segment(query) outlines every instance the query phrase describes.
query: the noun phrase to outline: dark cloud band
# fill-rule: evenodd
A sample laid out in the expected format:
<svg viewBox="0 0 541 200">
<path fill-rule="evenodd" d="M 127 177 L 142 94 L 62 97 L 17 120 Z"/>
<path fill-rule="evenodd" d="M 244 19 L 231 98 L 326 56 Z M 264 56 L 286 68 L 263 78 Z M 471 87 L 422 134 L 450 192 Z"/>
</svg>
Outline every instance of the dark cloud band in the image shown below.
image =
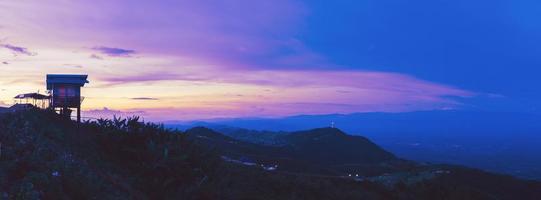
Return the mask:
<svg viewBox="0 0 541 200">
<path fill-rule="evenodd" d="M 109 47 L 99 46 L 101 47 L 97 47 L 91 48 L 103 54 L 114 57 L 128 57 L 136 53 L 136 51 L 134 50 L 125 49 L 119 48 Z"/>
<path fill-rule="evenodd" d="M 34 56 L 37 55 L 37 54 L 28 50 L 27 48 L 13 45 L 9 44 L 0 44 L 0 47 L 7 49 L 11 51 L 16 54 L 21 54 L 30 56 Z"/>
</svg>

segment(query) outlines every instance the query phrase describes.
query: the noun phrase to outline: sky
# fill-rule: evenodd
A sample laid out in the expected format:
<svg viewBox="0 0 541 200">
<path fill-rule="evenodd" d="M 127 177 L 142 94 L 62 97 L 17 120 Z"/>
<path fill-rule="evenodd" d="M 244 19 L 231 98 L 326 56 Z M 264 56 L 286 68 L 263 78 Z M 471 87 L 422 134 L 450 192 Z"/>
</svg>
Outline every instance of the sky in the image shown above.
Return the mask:
<svg viewBox="0 0 541 200">
<path fill-rule="evenodd" d="M 432 110 L 472 110 L 539 113 L 541 98 L 539 75 L 541 71 L 541 2 L 530 0 L 515 1 L 509 0 L 428 0 L 406 1 L 370 0 L 347 1 L 299 0 L 228 0 L 166 1 L 104 0 L 80 1 L 58 0 L 0 0 L 0 106 L 11 106 L 15 94 L 31 92 L 45 92 L 45 75 L 49 73 L 88 74 L 90 83 L 83 88 L 83 112 L 85 116 L 138 115 L 154 121 L 242 117 L 278 117 L 291 115 L 370 112 L 402 112 Z"/>
</svg>

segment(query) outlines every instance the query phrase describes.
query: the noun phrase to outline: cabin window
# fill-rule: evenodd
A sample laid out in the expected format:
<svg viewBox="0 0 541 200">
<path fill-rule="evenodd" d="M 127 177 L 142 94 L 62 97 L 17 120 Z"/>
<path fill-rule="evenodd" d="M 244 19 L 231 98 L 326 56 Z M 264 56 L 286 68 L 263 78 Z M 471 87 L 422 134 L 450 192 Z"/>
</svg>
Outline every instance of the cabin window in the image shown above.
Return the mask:
<svg viewBox="0 0 541 200">
<path fill-rule="evenodd" d="M 72 97 L 77 96 L 77 92 L 75 88 L 73 87 L 66 87 L 66 93 L 65 95 L 69 97 Z"/>
<path fill-rule="evenodd" d="M 59 96 L 58 97 L 62 96 L 66 96 L 65 87 L 63 86 L 58 86 L 55 96 Z"/>
<path fill-rule="evenodd" d="M 77 88 L 74 87 L 58 86 L 56 90 L 56 92 L 55 96 L 60 97 L 73 97 L 78 96 Z"/>
</svg>

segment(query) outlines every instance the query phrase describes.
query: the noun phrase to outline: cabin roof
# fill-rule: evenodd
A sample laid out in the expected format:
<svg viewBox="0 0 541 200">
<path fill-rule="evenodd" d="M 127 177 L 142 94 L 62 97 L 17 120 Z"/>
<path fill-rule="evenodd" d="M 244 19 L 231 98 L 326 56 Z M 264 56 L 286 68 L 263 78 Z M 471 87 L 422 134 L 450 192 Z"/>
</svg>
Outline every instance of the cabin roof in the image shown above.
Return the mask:
<svg viewBox="0 0 541 200">
<path fill-rule="evenodd" d="M 88 75 L 68 74 L 48 74 L 46 75 L 47 83 L 47 90 L 51 90 L 52 89 L 52 85 L 57 84 L 71 84 L 80 86 L 84 86 L 84 84 L 89 83 L 87 79 Z"/>
<path fill-rule="evenodd" d="M 14 97 L 16 99 L 23 99 L 27 98 L 36 99 L 47 99 L 51 98 L 49 96 L 37 93 L 27 93 L 25 94 L 20 94 Z"/>
</svg>

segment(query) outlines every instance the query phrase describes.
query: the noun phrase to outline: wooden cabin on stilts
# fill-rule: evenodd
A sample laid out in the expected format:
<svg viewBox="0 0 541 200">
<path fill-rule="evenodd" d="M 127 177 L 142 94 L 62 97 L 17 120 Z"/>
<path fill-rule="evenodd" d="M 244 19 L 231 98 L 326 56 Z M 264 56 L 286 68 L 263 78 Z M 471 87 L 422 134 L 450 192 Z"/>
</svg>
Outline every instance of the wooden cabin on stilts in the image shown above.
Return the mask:
<svg viewBox="0 0 541 200">
<path fill-rule="evenodd" d="M 47 86 L 47 90 L 50 95 L 50 99 L 49 108 L 68 118 L 72 118 L 71 117 L 72 108 L 77 110 L 77 122 L 80 123 L 81 119 L 81 104 L 84 99 L 81 95 L 81 88 L 87 83 L 89 83 L 87 79 L 88 75 L 61 74 L 47 74 L 46 78 Z"/>
</svg>

